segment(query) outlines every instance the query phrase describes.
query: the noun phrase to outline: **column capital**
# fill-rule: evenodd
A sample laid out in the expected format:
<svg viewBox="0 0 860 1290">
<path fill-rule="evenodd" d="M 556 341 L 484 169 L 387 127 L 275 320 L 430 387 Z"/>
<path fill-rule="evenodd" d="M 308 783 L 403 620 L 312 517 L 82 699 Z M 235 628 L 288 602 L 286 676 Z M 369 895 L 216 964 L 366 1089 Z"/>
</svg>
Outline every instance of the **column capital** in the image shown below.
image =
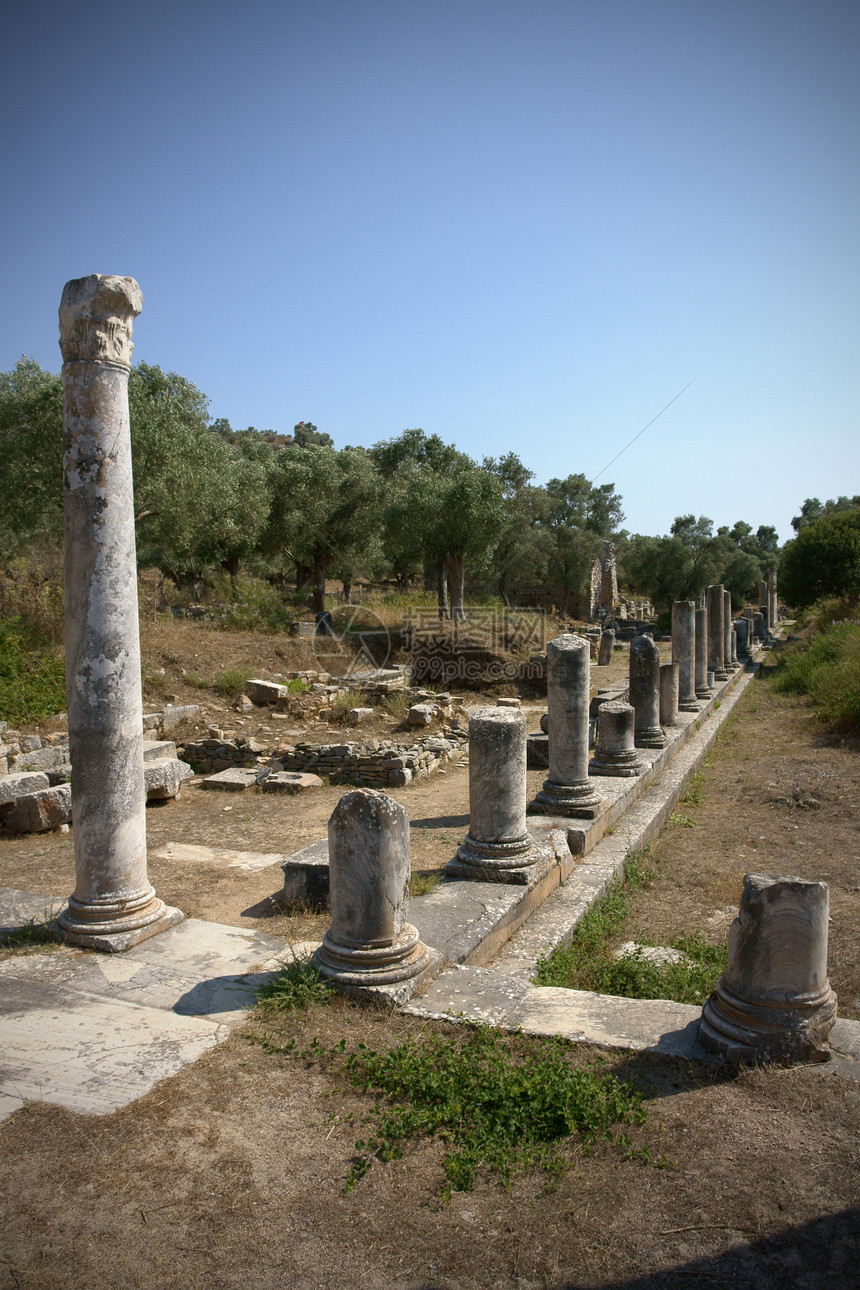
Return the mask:
<svg viewBox="0 0 860 1290">
<path fill-rule="evenodd" d="M 142 309 L 142 294 L 136 279 L 111 275 L 91 274 L 68 282 L 63 291 L 59 312 L 60 349 L 64 361 L 108 362 L 130 367 L 132 350 L 132 322 Z"/>
</svg>

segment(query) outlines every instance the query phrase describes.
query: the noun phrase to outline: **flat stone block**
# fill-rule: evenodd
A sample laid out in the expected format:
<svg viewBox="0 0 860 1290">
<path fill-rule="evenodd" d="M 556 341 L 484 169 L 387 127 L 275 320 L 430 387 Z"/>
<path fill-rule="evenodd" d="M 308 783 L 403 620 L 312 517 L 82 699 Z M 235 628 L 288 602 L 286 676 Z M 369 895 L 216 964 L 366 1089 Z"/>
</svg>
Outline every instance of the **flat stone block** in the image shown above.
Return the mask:
<svg viewBox="0 0 860 1290">
<path fill-rule="evenodd" d="M 64 784 L 51 787 L 18 798 L 13 808 L 3 815 L 4 824 L 12 832 L 23 833 L 47 831 L 71 822 L 71 785 Z"/>
<path fill-rule="evenodd" d="M 62 764 L 68 759 L 68 748 L 47 747 L 21 753 L 12 759 L 13 770 L 19 774 L 28 771 L 44 771 Z"/>
<path fill-rule="evenodd" d="M 143 744 L 143 759 L 144 763 L 177 757 L 177 750 L 175 742 L 171 740 L 145 740 Z"/>
<path fill-rule="evenodd" d="M 313 843 L 288 857 L 282 863 L 284 885 L 281 900 L 286 905 L 306 901 L 318 908 L 327 908 L 329 903 L 329 845 L 327 839 Z"/>
<path fill-rule="evenodd" d="M 549 759 L 548 735 L 544 733 L 534 733 L 527 735 L 526 743 L 527 767 L 531 769 L 548 769 Z"/>
<path fill-rule="evenodd" d="M 192 720 L 199 714 L 199 705 L 195 704 L 176 706 L 168 704 L 164 710 L 161 723 L 161 729 L 166 733 L 183 722 Z"/>
<path fill-rule="evenodd" d="M 48 776 L 43 772 L 25 772 L 0 775 L 0 805 L 11 802 L 24 795 L 31 794 L 50 787 Z"/>
<path fill-rule="evenodd" d="M 256 770 L 237 768 L 223 770 L 205 778 L 202 782 L 202 788 L 210 790 L 232 792 L 237 792 L 253 786 L 257 782 L 258 774 Z"/>
<path fill-rule="evenodd" d="M 261 782 L 262 791 L 266 793 L 280 793 L 295 794 L 314 789 L 323 788 L 323 781 L 319 776 L 309 773 L 281 771 L 267 775 Z"/>
<path fill-rule="evenodd" d="M 250 679 L 244 687 L 244 692 L 254 704 L 263 705 L 277 702 L 282 698 L 288 696 L 289 692 L 288 688 L 271 681 L 260 679 Z"/>
<path fill-rule="evenodd" d="M 144 762 L 144 778 L 147 800 L 162 800 L 168 798 L 174 798 L 179 795 L 182 783 L 194 777 L 194 773 L 189 765 L 175 758 L 171 758 L 158 761 Z"/>
</svg>

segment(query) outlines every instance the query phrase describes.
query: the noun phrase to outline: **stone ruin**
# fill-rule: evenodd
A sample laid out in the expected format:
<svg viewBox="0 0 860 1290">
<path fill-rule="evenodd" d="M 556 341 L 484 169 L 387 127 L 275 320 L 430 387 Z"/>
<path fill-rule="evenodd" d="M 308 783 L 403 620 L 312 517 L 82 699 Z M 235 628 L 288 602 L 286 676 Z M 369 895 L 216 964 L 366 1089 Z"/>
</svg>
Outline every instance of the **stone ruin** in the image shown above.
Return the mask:
<svg viewBox="0 0 860 1290">
<path fill-rule="evenodd" d="M 141 309 L 140 290 L 132 279 L 92 276 L 67 283 L 60 311 L 66 415 L 63 416 L 68 734 L 46 742 L 2 728 L 0 812 L 74 824 L 76 887 L 57 923 L 68 942 L 103 951 L 123 950 L 181 920 L 147 882 L 144 806 L 147 796 L 175 796 L 190 772 L 169 740 L 145 741 L 141 698 L 127 394 L 132 320 Z M 610 805 L 590 778 L 594 773 L 630 781 L 645 773 L 638 749 L 651 750 L 652 777 L 669 755 L 664 727 L 710 698 L 711 685 L 728 682 L 748 649 L 751 625 L 764 638 L 778 621 L 774 574 L 761 610 L 733 625 L 730 598 L 720 585 L 708 588 L 707 607 L 694 611 L 689 601 L 673 609 L 673 662 L 662 666 L 651 636 L 637 635 L 631 648 L 629 703 L 607 695 L 597 709 L 598 751 L 591 765 L 590 644 L 583 637 L 564 633 L 547 646 L 547 778 L 530 811 L 538 827 L 543 815 L 591 830 Z M 701 1041 L 704 1047 L 726 1060 L 822 1060 L 837 1006 L 826 975 L 828 891 L 825 883 L 747 874 L 739 918 L 732 927 L 728 968 L 702 1011 Z M 332 924 L 314 958 L 319 970 L 343 990 L 360 996 L 404 1000 L 442 964 L 442 955 L 423 944 L 405 909 L 410 879 L 409 821 L 406 810 L 376 788 L 359 787 L 343 796 L 330 817 L 327 868 Z M 526 805 L 526 725 L 513 700 L 471 718 L 470 831 L 449 866 L 449 877 L 531 884 L 558 859 L 548 832 L 531 829 Z M 374 749 L 368 761 L 355 744 L 279 747 L 259 778 L 307 775 L 309 761 L 332 776 L 342 773 L 377 782 L 458 754 L 466 733 L 452 724 L 453 736 L 412 748 L 413 766 L 389 746 Z M 266 750 L 219 734 L 195 748 L 202 761 L 257 759 Z M 162 734 L 180 720 L 180 708 L 150 715 L 149 729 Z M 601 566 L 601 594 L 614 592 L 612 551 Z M 215 775 L 244 770 L 256 776 L 259 765 L 226 766 Z M 708 695 L 701 695 L 701 672 L 708 665 Z"/>
</svg>

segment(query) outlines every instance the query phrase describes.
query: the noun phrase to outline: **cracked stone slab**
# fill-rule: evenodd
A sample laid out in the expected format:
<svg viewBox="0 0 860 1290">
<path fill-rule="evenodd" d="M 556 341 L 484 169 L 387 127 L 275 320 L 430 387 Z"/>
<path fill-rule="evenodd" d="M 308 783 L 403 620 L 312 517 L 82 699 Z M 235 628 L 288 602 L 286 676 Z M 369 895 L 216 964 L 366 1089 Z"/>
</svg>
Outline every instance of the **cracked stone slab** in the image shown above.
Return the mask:
<svg viewBox="0 0 860 1290">
<path fill-rule="evenodd" d="M 119 999 L 107 1000 L 96 994 L 41 981 L 9 977 L 0 978 L 0 1010 L 3 1032 L 2 1061 L 0 1065 L 0 1114 L 10 1114 L 30 1100 L 45 1101 L 87 1114 L 106 1114 L 130 1103 L 226 1038 L 230 1030 L 209 1019 L 181 1015 Z"/>
<path fill-rule="evenodd" d="M 0 888 L 0 935 L 6 935 L 28 925 L 46 923 L 51 921 L 62 913 L 67 904 L 67 898 L 59 896 L 50 896 L 9 888 Z"/>
</svg>

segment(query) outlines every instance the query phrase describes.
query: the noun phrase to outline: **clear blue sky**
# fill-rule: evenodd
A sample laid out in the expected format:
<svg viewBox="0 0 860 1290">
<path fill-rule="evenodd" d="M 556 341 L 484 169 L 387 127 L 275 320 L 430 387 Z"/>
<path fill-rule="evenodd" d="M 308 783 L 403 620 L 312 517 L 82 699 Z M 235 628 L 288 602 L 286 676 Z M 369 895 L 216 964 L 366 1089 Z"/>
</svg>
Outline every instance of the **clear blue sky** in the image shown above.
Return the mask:
<svg viewBox="0 0 860 1290">
<path fill-rule="evenodd" d="M 0 371 L 24 353 L 59 371 L 56 314 L 64 281 L 93 271 L 133 275 L 144 291 L 134 357 L 181 373 L 209 395 L 211 416 L 281 432 L 310 419 L 342 444 L 368 444 L 417 425 L 477 457 L 515 450 L 541 481 L 580 470 L 592 478 L 693 377 L 696 383 L 604 475 L 622 493 L 629 530 L 661 534 L 681 512 L 776 525 L 783 540 L 804 497 L 860 493 L 860 8 L 856 0 L 300 0 L 177 0 L 126 7 L 34 3 L 6 13 L 1 91 L 5 192 L 0 211 Z"/>
</svg>

